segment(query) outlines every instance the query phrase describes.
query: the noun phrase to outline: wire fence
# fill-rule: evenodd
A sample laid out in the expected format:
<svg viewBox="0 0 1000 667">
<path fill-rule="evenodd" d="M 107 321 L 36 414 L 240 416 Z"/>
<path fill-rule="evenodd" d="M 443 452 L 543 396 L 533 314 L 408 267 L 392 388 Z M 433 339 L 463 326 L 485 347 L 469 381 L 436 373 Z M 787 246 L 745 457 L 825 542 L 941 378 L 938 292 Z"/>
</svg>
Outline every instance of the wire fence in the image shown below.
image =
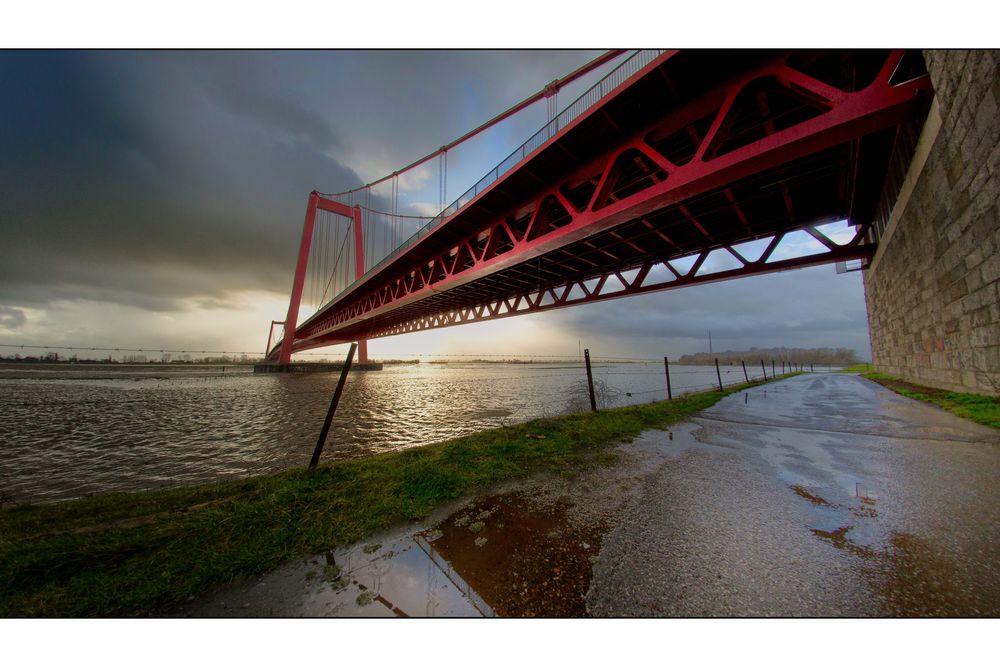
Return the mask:
<svg viewBox="0 0 1000 667">
<path fill-rule="evenodd" d="M 722 389 L 730 389 L 737 386 L 758 384 L 776 377 L 759 369 L 755 373 L 748 371 L 744 374 L 742 368 L 720 368 L 717 373 L 714 366 L 697 369 L 670 369 L 671 387 L 668 391 L 666 369 L 628 371 L 616 367 L 606 372 L 596 364 L 592 364 L 593 386 L 597 410 L 653 403 L 673 399 L 681 399 L 692 394 L 707 391 L 718 391 L 721 383 Z M 586 367 L 581 364 L 574 373 L 565 373 L 544 375 L 544 379 L 573 377 L 577 380 L 565 385 L 561 394 L 534 405 L 528 410 L 522 412 L 520 421 L 590 410 L 590 386 L 587 381 Z M 492 382 L 518 378 L 528 383 L 530 378 L 520 377 L 489 378 Z"/>
</svg>

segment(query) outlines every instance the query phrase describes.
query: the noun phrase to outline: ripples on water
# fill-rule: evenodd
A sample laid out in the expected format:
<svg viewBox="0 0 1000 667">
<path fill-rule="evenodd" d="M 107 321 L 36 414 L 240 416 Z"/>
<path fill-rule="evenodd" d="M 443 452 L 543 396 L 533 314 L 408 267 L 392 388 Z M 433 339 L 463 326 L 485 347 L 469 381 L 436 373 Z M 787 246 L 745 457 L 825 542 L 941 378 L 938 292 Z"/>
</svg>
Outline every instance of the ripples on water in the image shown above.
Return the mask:
<svg viewBox="0 0 1000 667">
<path fill-rule="evenodd" d="M 308 462 L 339 375 L 335 373 L 253 375 L 249 367 L 193 368 L 112 366 L 46 370 L 0 369 L 0 495 L 19 501 L 53 501 L 106 491 L 127 491 L 207 482 L 303 466 Z M 511 423 L 588 408 L 584 367 L 565 363 L 527 364 L 422 364 L 386 366 L 382 372 L 351 372 L 324 451 L 324 460 L 354 457 L 426 444 Z M 665 398 L 663 364 L 595 364 L 594 377 L 614 405 L 638 404 Z M 673 393 L 704 388 L 716 382 L 714 368 L 671 366 Z M 742 369 L 723 368 L 725 384 L 742 381 Z"/>
</svg>

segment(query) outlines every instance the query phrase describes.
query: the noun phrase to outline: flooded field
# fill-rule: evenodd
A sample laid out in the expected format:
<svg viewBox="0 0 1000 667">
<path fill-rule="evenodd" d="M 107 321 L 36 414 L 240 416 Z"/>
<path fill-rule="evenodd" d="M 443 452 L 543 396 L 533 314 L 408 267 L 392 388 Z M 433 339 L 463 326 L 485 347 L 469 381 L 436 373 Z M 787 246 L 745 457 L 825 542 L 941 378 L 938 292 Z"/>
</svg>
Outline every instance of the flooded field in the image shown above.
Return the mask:
<svg viewBox="0 0 1000 667">
<path fill-rule="evenodd" d="M 130 365 L 33 366 L 11 364 L 0 367 L 0 495 L 5 501 L 54 501 L 109 491 L 128 491 L 192 484 L 276 471 L 307 464 L 338 378 L 338 373 L 253 375 L 249 367 Z M 490 428 L 589 408 L 583 364 L 571 362 L 514 364 L 465 363 L 388 365 L 383 371 L 351 373 L 324 452 L 324 460 L 354 457 L 427 444 Z M 593 366 L 598 403 L 606 406 L 644 403 L 666 397 L 663 363 L 598 363 Z M 715 368 L 701 366 L 671 366 L 673 395 L 707 388 L 716 384 Z M 723 384 L 743 382 L 743 369 L 731 366 L 722 368 Z M 760 366 L 749 377 L 762 377 Z"/>
</svg>

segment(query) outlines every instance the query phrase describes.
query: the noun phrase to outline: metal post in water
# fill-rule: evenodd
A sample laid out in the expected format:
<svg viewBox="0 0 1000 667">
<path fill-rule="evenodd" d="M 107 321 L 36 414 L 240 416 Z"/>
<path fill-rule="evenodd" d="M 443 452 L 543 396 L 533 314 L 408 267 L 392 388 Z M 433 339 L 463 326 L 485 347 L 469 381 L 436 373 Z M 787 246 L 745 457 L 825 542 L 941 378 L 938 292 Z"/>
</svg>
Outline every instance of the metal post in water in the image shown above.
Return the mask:
<svg viewBox="0 0 1000 667">
<path fill-rule="evenodd" d="M 764 376 L 764 380 L 767 380 L 766 371 L 766 370 L 763 359 L 761 359 L 761 363 L 762 371 Z"/>
<path fill-rule="evenodd" d="M 589 349 L 584 349 L 584 355 L 586 367 L 589 395 L 592 411 L 596 412 L 597 410 L 592 374 Z"/>
<path fill-rule="evenodd" d="M 666 382 L 667 386 L 668 400 L 672 400 L 672 394 L 670 377 L 669 370 L 669 364 L 668 359 L 665 355 L 664 360 L 666 376 Z"/>
<path fill-rule="evenodd" d="M 774 378 L 776 374 L 775 371 L 775 362 L 772 358 L 771 366 L 772 364 L 772 379 Z"/>
<path fill-rule="evenodd" d="M 357 343 L 352 343 L 343 367 L 342 372 L 330 405 L 318 440 L 308 467 L 312 469 L 316 467 L 324 447 L 331 424 L 334 415 L 338 406 L 346 380 L 349 371 L 351 367 L 355 352 L 357 348 Z"/>
<path fill-rule="evenodd" d="M 741 359 L 741 364 L 745 377 L 746 382 L 748 383 L 750 382 L 745 364 L 746 363 L 742 360 Z"/>
<path fill-rule="evenodd" d="M 715 358 L 715 367 L 716 367 L 718 383 L 720 392 L 723 391 L 723 387 L 721 379 L 721 375 L 719 369 L 718 360 L 719 359 Z"/>
</svg>

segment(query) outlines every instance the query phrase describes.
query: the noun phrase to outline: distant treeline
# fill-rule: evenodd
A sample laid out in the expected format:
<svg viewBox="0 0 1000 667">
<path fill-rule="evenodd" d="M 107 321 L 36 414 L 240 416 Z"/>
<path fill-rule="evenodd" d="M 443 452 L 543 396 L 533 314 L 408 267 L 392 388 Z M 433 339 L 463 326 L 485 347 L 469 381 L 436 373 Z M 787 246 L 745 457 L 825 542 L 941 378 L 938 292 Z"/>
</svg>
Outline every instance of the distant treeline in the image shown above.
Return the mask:
<svg viewBox="0 0 1000 667">
<path fill-rule="evenodd" d="M 679 364 L 713 364 L 716 358 L 723 364 L 738 363 L 742 360 L 758 362 L 762 359 L 766 362 L 775 361 L 796 364 L 815 364 L 841 366 L 852 365 L 861 361 L 853 350 L 846 348 L 814 348 L 810 349 L 781 347 L 761 349 L 752 348 L 746 351 L 705 352 L 682 356 L 678 361 Z"/>
<path fill-rule="evenodd" d="M 121 359 L 107 358 L 86 358 L 82 359 L 75 357 L 57 359 L 50 356 L 44 357 L 13 355 L 15 356 L 0 357 L 0 363 L 9 364 L 16 364 L 77 365 L 139 365 L 150 366 L 207 365 L 229 365 L 233 366 L 260 363 L 261 359 L 240 359 L 233 357 L 210 357 L 191 359 L 157 360 L 151 360 L 133 355 L 127 355 Z"/>
<path fill-rule="evenodd" d="M 471 359 L 449 360 L 433 360 L 426 363 L 431 364 L 522 364 L 545 363 L 533 360 L 524 360 L 511 358 L 513 359 Z"/>
</svg>

